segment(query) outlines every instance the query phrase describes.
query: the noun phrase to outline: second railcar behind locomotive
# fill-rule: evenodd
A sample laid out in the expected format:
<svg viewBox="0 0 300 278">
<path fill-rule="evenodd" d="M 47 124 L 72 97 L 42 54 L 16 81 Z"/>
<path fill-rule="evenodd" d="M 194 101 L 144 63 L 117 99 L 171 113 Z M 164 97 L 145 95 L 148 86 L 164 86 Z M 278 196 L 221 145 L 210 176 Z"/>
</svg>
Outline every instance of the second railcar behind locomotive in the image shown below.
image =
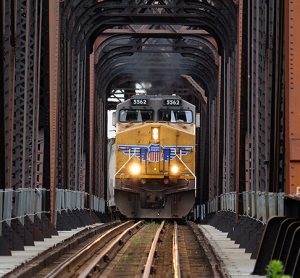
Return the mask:
<svg viewBox="0 0 300 278">
<path fill-rule="evenodd" d="M 195 107 L 178 96 L 151 96 L 139 95 L 132 98 L 117 106 L 116 117 L 116 172 L 114 178 L 114 196 L 116 206 L 122 214 L 130 218 L 180 218 L 186 216 L 194 206 L 196 180 L 195 173 Z"/>
</svg>

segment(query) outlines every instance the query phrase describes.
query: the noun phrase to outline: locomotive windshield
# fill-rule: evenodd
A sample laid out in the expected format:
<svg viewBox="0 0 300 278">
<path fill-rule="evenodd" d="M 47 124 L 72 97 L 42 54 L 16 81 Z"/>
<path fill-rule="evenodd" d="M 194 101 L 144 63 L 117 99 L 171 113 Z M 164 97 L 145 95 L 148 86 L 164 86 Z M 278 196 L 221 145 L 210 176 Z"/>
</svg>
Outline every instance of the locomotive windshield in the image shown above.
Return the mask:
<svg viewBox="0 0 300 278">
<path fill-rule="evenodd" d="M 173 110 L 159 110 L 159 121 L 165 121 L 173 123 L 191 123 L 193 122 L 193 118 L 192 111 Z"/>
<path fill-rule="evenodd" d="M 133 109 L 135 110 L 129 109 L 124 109 L 120 111 L 119 120 L 121 122 L 136 122 L 153 121 L 153 110 L 147 110 Z"/>
</svg>

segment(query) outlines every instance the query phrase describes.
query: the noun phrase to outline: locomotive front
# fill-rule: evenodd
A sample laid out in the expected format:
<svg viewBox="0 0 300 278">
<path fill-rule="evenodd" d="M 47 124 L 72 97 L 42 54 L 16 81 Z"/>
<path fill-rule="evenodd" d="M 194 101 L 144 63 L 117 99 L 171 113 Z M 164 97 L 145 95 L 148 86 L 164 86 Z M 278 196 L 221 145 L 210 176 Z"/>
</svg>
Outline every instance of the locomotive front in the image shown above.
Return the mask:
<svg viewBox="0 0 300 278">
<path fill-rule="evenodd" d="M 194 204 L 196 179 L 195 174 L 195 107 L 177 96 L 134 96 L 130 100 L 118 105 L 116 113 L 116 170 L 114 184 L 114 195 L 116 206 L 122 214 L 130 218 L 180 218 L 188 214 Z"/>
</svg>

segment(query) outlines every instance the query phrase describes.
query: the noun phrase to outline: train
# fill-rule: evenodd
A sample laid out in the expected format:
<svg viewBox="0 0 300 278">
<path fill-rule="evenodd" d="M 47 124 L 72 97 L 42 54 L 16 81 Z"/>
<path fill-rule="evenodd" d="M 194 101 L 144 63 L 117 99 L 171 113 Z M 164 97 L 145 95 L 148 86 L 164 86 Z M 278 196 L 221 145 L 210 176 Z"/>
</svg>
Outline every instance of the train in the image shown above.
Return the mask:
<svg viewBox="0 0 300 278">
<path fill-rule="evenodd" d="M 116 129 L 115 144 L 115 156 L 113 160 L 115 165 L 115 171 L 113 177 L 113 192 L 116 209 L 123 215 L 129 218 L 149 218 L 153 219 L 160 218 L 181 218 L 187 215 L 194 206 L 196 181 L 195 168 L 195 133 L 196 129 L 195 122 L 196 117 L 195 106 L 176 95 L 135 95 L 118 105 L 114 116 Z"/>
</svg>

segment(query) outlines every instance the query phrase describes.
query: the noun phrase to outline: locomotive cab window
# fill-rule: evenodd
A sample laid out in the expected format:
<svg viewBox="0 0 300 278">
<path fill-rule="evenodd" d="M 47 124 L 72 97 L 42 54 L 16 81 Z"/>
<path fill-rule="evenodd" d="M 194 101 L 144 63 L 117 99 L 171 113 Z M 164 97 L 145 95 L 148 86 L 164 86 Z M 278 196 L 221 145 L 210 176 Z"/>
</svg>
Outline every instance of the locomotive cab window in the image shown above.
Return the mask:
<svg viewBox="0 0 300 278">
<path fill-rule="evenodd" d="M 120 110 L 119 117 L 119 121 L 122 122 L 136 122 L 153 121 L 153 111 L 151 110 L 147 110 L 133 109 L 135 110 L 129 109 L 122 109 L 124 110 Z"/>
<path fill-rule="evenodd" d="M 192 111 L 182 110 L 159 110 L 159 121 L 164 121 L 174 123 L 193 123 L 193 116 Z"/>
</svg>

